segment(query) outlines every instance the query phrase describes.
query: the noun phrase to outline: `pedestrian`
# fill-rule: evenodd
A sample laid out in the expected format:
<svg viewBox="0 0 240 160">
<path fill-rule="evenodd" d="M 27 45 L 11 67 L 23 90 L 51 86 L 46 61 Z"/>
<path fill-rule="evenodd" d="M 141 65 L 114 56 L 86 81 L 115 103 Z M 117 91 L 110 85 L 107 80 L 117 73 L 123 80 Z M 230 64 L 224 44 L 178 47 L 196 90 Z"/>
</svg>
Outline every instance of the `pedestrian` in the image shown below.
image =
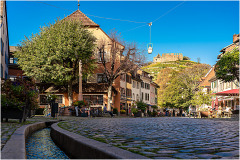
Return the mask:
<svg viewBox="0 0 240 160">
<path fill-rule="evenodd" d="M 182 112 L 183 114 L 182 108 L 180 108 L 180 113 L 179 113 L 182 118 Z"/>
<path fill-rule="evenodd" d="M 75 106 L 76 116 L 76 117 L 80 116 L 78 114 L 78 106 Z"/>
<path fill-rule="evenodd" d="M 175 117 L 175 110 L 173 108 L 173 117 Z"/>
</svg>

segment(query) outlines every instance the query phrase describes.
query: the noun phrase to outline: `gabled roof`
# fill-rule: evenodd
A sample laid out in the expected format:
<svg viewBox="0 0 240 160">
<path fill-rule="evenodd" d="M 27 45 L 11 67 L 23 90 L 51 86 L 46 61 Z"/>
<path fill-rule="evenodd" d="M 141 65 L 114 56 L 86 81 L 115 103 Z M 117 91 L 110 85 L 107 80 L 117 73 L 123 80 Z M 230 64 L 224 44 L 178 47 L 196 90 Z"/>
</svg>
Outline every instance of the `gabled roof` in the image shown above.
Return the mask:
<svg viewBox="0 0 240 160">
<path fill-rule="evenodd" d="M 92 21 L 92 20 L 79 10 L 77 10 L 70 15 L 63 19 L 67 20 L 71 19 L 72 20 L 79 20 L 83 22 L 81 23 L 85 26 L 94 27 L 99 27 L 99 25 Z"/>
<path fill-rule="evenodd" d="M 206 87 L 211 85 L 212 84 L 208 81 L 211 79 L 215 76 L 214 66 L 215 67 L 214 65 L 204 77 L 202 77 L 202 81 L 200 82 L 199 86 Z"/>
</svg>

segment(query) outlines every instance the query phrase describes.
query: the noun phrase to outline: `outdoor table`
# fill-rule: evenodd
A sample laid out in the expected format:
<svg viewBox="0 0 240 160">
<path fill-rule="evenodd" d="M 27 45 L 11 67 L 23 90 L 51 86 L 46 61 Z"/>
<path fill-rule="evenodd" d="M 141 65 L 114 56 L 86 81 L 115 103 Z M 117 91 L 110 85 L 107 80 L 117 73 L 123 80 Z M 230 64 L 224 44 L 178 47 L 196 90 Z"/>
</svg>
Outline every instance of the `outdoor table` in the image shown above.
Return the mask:
<svg viewBox="0 0 240 160">
<path fill-rule="evenodd" d="M 223 111 L 223 116 L 226 117 L 230 117 L 231 114 L 229 113 L 231 112 Z"/>
</svg>

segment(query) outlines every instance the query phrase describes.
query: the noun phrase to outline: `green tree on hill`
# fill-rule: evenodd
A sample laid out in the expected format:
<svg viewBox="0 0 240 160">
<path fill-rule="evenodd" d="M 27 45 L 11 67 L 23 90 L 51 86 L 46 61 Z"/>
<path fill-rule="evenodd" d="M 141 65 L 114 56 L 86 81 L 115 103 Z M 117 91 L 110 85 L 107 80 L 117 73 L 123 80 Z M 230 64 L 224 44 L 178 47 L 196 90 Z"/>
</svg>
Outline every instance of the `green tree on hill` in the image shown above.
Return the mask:
<svg viewBox="0 0 240 160">
<path fill-rule="evenodd" d="M 192 59 L 186 56 L 183 56 L 183 60 L 189 60 Z"/>
<path fill-rule="evenodd" d="M 83 76 L 85 76 L 93 71 L 95 61 L 92 58 L 93 52 L 95 48 L 95 44 L 96 38 L 82 25 L 80 21 L 67 21 L 63 20 L 61 21 L 57 20 L 55 23 L 41 28 L 39 33 L 31 36 L 30 39 L 26 37 L 26 39 L 22 41 L 18 51 L 14 55 L 18 60 L 18 64 L 24 72 L 24 74 L 37 80 L 58 84 L 68 84 L 68 94 L 70 106 L 72 102 L 72 84 L 77 83 L 77 79 L 79 72 L 79 61 L 81 60 L 83 68 Z"/>
<path fill-rule="evenodd" d="M 200 78 L 204 76 L 210 68 L 211 67 L 210 65 L 202 64 L 196 64 L 194 65 L 189 67 L 178 73 L 176 76 L 172 77 L 171 81 L 168 83 L 170 83 L 166 88 L 164 94 L 163 92 L 164 106 L 167 106 L 167 104 L 170 104 L 170 107 L 182 107 L 184 108 L 189 106 L 192 102 L 191 102 L 194 95 L 194 91 L 197 86 L 199 83 Z"/>
</svg>

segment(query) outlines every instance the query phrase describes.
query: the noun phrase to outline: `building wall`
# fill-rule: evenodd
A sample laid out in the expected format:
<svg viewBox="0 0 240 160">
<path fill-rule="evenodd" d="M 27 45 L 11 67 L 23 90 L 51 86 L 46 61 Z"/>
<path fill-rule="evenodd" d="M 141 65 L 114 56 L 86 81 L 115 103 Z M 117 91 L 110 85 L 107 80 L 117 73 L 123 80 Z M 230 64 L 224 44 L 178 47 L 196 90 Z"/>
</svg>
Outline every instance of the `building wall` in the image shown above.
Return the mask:
<svg viewBox="0 0 240 160">
<path fill-rule="evenodd" d="M 152 84 L 150 84 L 150 104 L 153 105 L 157 105 L 155 101 L 155 96 L 156 98 L 155 94 L 156 96 L 155 90 L 155 86 Z"/>
<path fill-rule="evenodd" d="M 0 21 L 1 33 L 1 67 L 1 78 L 5 79 L 8 78 L 8 63 L 9 47 L 8 31 L 7 18 L 6 1 L 0 1 L 1 9 L 1 17 L 2 17 Z"/>
<path fill-rule="evenodd" d="M 180 53 L 163 53 L 162 56 L 159 55 L 153 58 L 153 62 L 165 62 L 172 61 L 183 60 L 183 55 Z"/>
</svg>

